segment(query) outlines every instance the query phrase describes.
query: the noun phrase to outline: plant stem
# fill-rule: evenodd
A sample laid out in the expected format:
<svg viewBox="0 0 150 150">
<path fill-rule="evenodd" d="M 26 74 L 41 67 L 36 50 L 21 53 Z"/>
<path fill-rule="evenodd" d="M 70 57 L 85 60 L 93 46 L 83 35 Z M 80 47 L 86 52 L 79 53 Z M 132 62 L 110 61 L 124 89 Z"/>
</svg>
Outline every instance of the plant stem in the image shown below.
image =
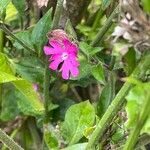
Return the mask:
<svg viewBox="0 0 150 150">
<path fill-rule="evenodd" d="M 45 122 L 47 123 L 49 119 L 47 118 L 49 118 L 48 114 L 49 110 L 48 111 L 48 106 L 50 102 L 49 92 L 50 84 L 50 72 L 48 66 L 48 58 L 46 58 L 45 70 L 44 77 L 44 100 L 45 114 Z"/>
<path fill-rule="evenodd" d="M 20 146 L 11 138 L 4 132 L 0 129 L 0 141 L 4 143 L 9 149 L 14 150 L 22 150 L 24 149 Z"/>
<path fill-rule="evenodd" d="M 4 44 L 4 34 L 3 30 L 0 29 L 0 42 L 1 40 L 0 45 L 0 52 L 3 52 Z"/>
<path fill-rule="evenodd" d="M 48 59 L 49 59 L 47 56 L 46 61 L 45 69 L 44 80 L 44 97 L 45 113 L 45 122 L 48 122 L 48 117 L 49 119 L 48 112 L 49 112 L 48 108 L 50 101 L 49 93 L 50 83 L 50 71 L 48 67 L 49 63 Z M 63 0 L 58 0 L 54 16 L 53 20 L 52 29 L 52 30 L 58 28 L 58 26 L 62 10 L 63 4 Z"/>
<path fill-rule="evenodd" d="M 125 101 L 125 99 L 124 98 L 130 89 L 132 85 L 131 83 L 126 82 L 120 90 L 105 113 L 99 122 L 96 128 L 92 134 L 90 138 L 86 149 L 88 150 L 94 147 L 98 140 L 102 138 L 104 132 L 110 124 L 112 120 L 117 113 L 120 109 L 122 105 Z M 142 60 L 141 60 L 139 64 L 135 69 L 131 76 L 137 78 L 137 79 L 141 79 L 145 74 L 146 72 L 150 67 L 150 53 L 146 55 L 144 55 L 144 56 Z"/>
<path fill-rule="evenodd" d="M 150 106 L 149 108 L 150 104 L 150 93 L 146 91 L 145 96 L 145 102 L 142 108 L 138 122 L 137 122 L 135 127 L 129 136 L 129 137 L 123 149 L 124 150 L 130 150 L 134 149 L 134 147 L 136 143 L 138 140 L 139 135 L 142 128 L 150 112 Z"/>
<path fill-rule="evenodd" d="M 99 43 L 100 43 L 102 39 L 110 27 L 111 27 L 113 18 L 115 18 L 117 16 L 118 12 L 119 4 L 112 13 L 105 23 L 105 24 L 101 29 L 96 36 L 96 38 L 92 41 L 91 46 L 95 46 Z"/>
<path fill-rule="evenodd" d="M 19 129 L 18 128 L 16 129 L 11 133 L 10 138 L 14 139 L 14 138 L 16 135 Z M 4 144 L 3 147 L 2 146 L 1 150 L 7 150 L 7 148 Z"/>
<path fill-rule="evenodd" d="M 98 11 L 94 22 L 92 27 L 92 31 L 95 31 L 99 24 L 100 19 L 101 19 L 104 14 L 104 10 L 103 12 L 101 5 L 99 10 L 100 11 Z"/>
<path fill-rule="evenodd" d="M 0 29 L 1 29 L 7 34 L 10 36 L 20 44 L 27 50 L 31 52 L 32 51 L 33 53 L 37 53 L 36 52 L 24 43 L 25 42 L 21 40 L 12 33 L 5 25 L 6 24 L 4 24 L 0 22 Z"/>
<path fill-rule="evenodd" d="M 3 52 L 4 46 L 4 33 L 0 28 L 0 52 Z M 2 100 L 3 88 L 3 84 L 0 84 L 0 112 L 1 110 L 2 104 Z"/>
</svg>

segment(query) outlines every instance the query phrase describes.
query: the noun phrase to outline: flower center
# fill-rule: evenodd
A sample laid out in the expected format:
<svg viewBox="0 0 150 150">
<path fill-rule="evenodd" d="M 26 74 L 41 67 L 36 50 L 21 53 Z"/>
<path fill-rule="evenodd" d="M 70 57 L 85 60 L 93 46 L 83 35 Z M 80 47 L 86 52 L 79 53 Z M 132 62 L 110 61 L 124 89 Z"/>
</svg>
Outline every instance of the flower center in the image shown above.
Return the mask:
<svg viewBox="0 0 150 150">
<path fill-rule="evenodd" d="M 66 60 L 68 57 L 68 53 L 64 52 L 63 52 L 61 56 L 62 60 Z"/>
</svg>

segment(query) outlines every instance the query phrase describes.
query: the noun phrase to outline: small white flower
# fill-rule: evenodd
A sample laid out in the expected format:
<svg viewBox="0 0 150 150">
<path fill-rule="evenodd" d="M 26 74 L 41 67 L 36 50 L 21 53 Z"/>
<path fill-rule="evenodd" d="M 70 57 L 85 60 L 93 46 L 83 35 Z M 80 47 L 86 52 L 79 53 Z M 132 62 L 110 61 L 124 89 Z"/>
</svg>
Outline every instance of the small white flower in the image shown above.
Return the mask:
<svg viewBox="0 0 150 150">
<path fill-rule="evenodd" d="M 127 31 L 125 29 L 119 26 L 118 26 L 116 27 L 115 28 L 115 29 L 113 33 L 112 32 L 112 36 L 117 36 L 118 37 L 123 36 L 123 34 Z"/>
</svg>

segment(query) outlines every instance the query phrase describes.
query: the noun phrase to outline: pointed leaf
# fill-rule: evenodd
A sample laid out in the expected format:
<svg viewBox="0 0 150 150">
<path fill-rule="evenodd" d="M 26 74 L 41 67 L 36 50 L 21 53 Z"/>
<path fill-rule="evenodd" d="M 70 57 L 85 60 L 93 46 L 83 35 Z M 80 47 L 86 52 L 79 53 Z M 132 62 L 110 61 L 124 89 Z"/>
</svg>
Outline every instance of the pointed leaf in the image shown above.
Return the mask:
<svg viewBox="0 0 150 150">
<path fill-rule="evenodd" d="M 30 112 L 35 112 L 35 114 L 39 114 L 38 115 L 43 113 L 44 109 L 43 103 L 42 103 L 40 98 L 37 92 L 34 90 L 33 85 L 33 84 L 21 78 L 19 78 L 13 75 L 13 73 L 10 68 L 9 63 L 7 59 L 4 54 L 0 53 L 0 67 L 2 71 L 0 71 L 0 83 L 2 83 L 11 82 L 22 94 L 25 98 L 26 100 L 25 104 L 28 104 L 25 106 L 29 106 L 25 108 L 32 108 Z"/>
<path fill-rule="evenodd" d="M 42 84 L 43 84 L 44 72 L 44 66 L 40 60 L 36 57 L 22 57 L 19 61 L 15 62 L 15 61 L 13 62 L 14 68 L 15 68 L 17 73 L 19 74 L 25 79 L 33 83 Z"/>
<path fill-rule="evenodd" d="M 12 0 L 0 0 L 0 12 L 2 12 L 7 6 L 10 2 Z"/>
<path fill-rule="evenodd" d="M 85 129 L 90 127 L 94 125 L 93 124 L 95 119 L 95 114 L 94 107 L 88 102 L 90 101 L 86 101 L 78 104 L 72 105 L 67 111 L 65 116 L 65 120 L 62 127 L 62 130 L 64 138 L 66 139 L 70 146 L 71 145 L 77 143 L 83 136 L 84 131 Z"/>
<path fill-rule="evenodd" d="M 96 79 L 102 84 L 105 84 L 105 78 L 103 66 L 100 64 L 98 65 L 93 67 L 92 70 L 92 74 L 95 78 Z"/>
<path fill-rule="evenodd" d="M 43 114 L 44 108 L 43 104 L 40 99 L 40 98 L 33 88 L 33 85 L 27 81 L 23 80 L 19 81 L 14 81 L 12 82 L 14 85 L 20 92 L 24 97 L 24 102 L 22 101 L 19 102 L 24 104 L 21 105 L 20 103 L 21 106 L 25 108 L 24 111 L 25 113 L 25 111 L 29 114 L 28 112 L 32 112 L 31 111 L 38 115 Z M 27 106 L 29 107 L 24 107 Z"/>
<path fill-rule="evenodd" d="M 14 5 L 20 14 L 20 15 L 24 15 L 25 11 L 25 6 L 26 8 L 25 1 L 26 0 L 18 0 L 20 1 L 16 0 L 12 0 L 13 5 Z"/>
<path fill-rule="evenodd" d="M 20 78 L 18 78 L 10 74 L 0 71 L 0 84 L 3 83 L 11 82 L 14 81 L 19 80 L 23 80 Z"/>
<path fill-rule="evenodd" d="M 52 21 L 51 18 L 51 8 L 39 21 L 34 28 L 32 32 L 32 38 L 31 38 L 33 43 L 35 47 L 38 52 L 38 54 L 41 54 L 44 44 L 47 42 L 47 38 L 46 35 L 48 32 L 49 31 L 50 31 Z"/>
</svg>

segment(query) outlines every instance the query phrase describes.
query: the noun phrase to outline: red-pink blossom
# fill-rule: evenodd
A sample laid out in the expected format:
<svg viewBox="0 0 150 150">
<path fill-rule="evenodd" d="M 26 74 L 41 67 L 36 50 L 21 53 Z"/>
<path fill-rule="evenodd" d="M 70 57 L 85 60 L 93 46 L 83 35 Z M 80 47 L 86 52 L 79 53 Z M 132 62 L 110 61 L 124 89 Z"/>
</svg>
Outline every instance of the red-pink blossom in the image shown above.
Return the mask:
<svg viewBox="0 0 150 150">
<path fill-rule="evenodd" d="M 63 39 L 61 42 L 57 40 L 51 39 L 53 40 L 49 40 L 49 45 L 50 43 L 51 47 L 49 46 L 44 46 L 44 52 L 46 55 L 50 55 L 50 60 L 49 58 L 50 63 L 49 68 L 53 70 L 58 70 L 60 64 L 62 64 L 62 65 L 59 71 L 63 72 L 62 73 L 62 78 L 64 79 L 68 79 L 71 77 L 69 76 L 77 77 L 79 73 L 79 68 L 78 70 L 79 64 L 79 63 L 77 59 L 77 55 L 78 49 L 77 45 L 72 42 L 68 39 Z"/>
</svg>

